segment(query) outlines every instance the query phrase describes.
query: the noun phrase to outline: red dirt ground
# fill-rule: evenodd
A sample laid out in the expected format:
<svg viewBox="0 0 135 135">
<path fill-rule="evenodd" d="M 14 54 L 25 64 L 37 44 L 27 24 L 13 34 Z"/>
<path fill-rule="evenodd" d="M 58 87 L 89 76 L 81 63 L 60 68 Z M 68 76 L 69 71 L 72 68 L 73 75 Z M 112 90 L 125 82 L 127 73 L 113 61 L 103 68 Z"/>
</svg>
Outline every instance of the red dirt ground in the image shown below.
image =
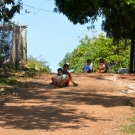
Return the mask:
<svg viewBox="0 0 135 135">
<path fill-rule="evenodd" d="M 128 86 L 135 84 L 135 76 L 131 75 L 123 75 L 103 74 L 92 73 L 90 74 L 74 74 L 72 75 L 75 81 L 80 85 L 74 87 L 71 82 L 69 87 L 61 88 L 53 88 L 53 86 L 49 84 L 52 76 L 56 74 L 45 74 L 39 77 L 31 79 L 27 79 L 19 78 L 17 86 L 14 87 L 14 91 L 11 96 L 6 96 L 5 101 L 0 103 L 1 108 L 0 111 L 0 135 L 127 135 L 121 131 L 125 125 L 131 124 L 126 118 L 131 118 L 133 114 L 132 108 L 131 106 L 127 106 L 129 99 L 134 97 L 134 92 L 128 92 Z M 3 96 L 1 99 L 5 98 Z"/>
</svg>

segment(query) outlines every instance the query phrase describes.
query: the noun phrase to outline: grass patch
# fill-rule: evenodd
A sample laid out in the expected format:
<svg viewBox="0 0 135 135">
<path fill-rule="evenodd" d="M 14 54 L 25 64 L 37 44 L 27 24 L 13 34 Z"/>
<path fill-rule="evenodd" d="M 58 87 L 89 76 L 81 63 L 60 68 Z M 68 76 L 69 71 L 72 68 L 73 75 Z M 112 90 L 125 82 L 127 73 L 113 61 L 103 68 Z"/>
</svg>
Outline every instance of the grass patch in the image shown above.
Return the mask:
<svg viewBox="0 0 135 135">
<path fill-rule="evenodd" d="M 0 84 L 1 86 L 10 85 L 15 85 L 16 82 L 16 80 L 17 82 L 16 77 L 12 77 L 8 78 L 0 77 Z"/>
<path fill-rule="evenodd" d="M 30 70 L 25 72 L 25 77 L 32 77 L 38 74 L 37 73 L 34 69 L 32 69 Z"/>
<path fill-rule="evenodd" d="M 129 125 L 124 127 L 124 129 L 122 131 L 129 134 L 135 134 L 135 108 L 133 109 L 134 113 L 134 114 L 132 118 L 129 118 L 127 119 L 133 123 Z"/>
<path fill-rule="evenodd" d="M 25 77 L 29 77 L 33 78 L 35 76 L 40 75 L 47 72 L 42 71 L 37 71 L 34 69 L 29 69 L 29 70 L 25 72 Z"/>
<path fill-rule="evenodd" d="M 25 73 L 25 77 L 33 77 L 37 75 L 41 75 L 43 73 L 50 73 L 51 70 L 47 64 L 47 62 L 43 60 L 39 60 L 36 58 L 31 57 L 33 56 L 29 56 L 27 63 L 27 64 L 29 68 Z"/>
</svg>

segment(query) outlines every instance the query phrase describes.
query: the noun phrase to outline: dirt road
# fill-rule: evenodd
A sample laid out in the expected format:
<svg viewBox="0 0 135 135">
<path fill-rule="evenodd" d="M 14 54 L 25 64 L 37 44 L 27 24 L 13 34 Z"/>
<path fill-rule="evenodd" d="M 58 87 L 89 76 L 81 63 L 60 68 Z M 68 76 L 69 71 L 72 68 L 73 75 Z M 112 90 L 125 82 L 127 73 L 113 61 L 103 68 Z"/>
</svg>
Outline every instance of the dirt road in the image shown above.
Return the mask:
<svg viewBox="0 0 135 135">
<path fill-rule="evenodd" d="M 16 91 L 13 93 L 13 97 L 7 98 L 6 102 L 1 106 L 0 113 L 0 135 L 127 135 L 120 131 L 124 125 L 131 123 L 126 119 L 132 117 L 133 113 L 130 106 L 127 106 L 128 100 L 131 95 L 126 93 L 126 94 L 120 91 L 128 89 L 123 85 L 129 82 L 126 81 L 122 84 L 121 80 L 114 80 L 114 77 L 112 75 L 100 74 L 89 74 L 73 75 L 74 80 L 80 85 L 76 87 L 72 85 L 71 83 L 69 87 L 61 88 L 53 88 L 50 84 L 50 79 L 53 75 L 50 74 L 42 76 L 43 77 L 32 79 L 19 79 L 19 82 L 16 88 L 15 86 Z M 134 83 L 134 80 L 131 81 Z"/>
</svg>

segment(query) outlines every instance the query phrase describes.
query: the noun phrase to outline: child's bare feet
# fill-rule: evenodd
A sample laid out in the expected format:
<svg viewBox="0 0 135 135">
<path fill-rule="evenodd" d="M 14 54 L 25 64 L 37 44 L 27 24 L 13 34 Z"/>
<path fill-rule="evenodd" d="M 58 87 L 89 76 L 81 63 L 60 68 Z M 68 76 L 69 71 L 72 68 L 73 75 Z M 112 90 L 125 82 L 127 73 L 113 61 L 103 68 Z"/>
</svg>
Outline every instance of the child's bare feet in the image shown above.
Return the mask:
<svg viewBox="0 0 135 135">
<path fill-rule="evenodd" d="M 78 84 L 76 83 L 74 83 L 74 86 L 78 86 Z"/>
<path fill-rule="evenodd" d="M 53 84 L 54 89 L 55 88 L 57 88 L 59 87 Z"/>
</svg>

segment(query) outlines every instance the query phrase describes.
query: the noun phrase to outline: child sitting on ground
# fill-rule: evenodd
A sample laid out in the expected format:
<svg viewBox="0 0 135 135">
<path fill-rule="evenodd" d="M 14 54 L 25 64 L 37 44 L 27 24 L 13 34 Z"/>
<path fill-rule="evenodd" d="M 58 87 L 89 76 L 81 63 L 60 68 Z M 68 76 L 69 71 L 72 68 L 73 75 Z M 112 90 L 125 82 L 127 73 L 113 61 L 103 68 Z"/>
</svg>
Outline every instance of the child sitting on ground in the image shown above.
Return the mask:
<svg viewBox="0 0 135 135">
<path fill-rule="evenodd" d="M 73 86 L 78 86 L 78 84 L 74 82 L 74 81 L 70 73 L 68 72 L 69 66 L 68 64 L 64 64 L 63 69 L 63 74 L 66 74 L 67 76 L 65 80 L 65 85 L 68 86 L 70 81 L 75 85 Z"/>
<path fill-rule="evenodd" d="M 52 84 L 53 84 L 58 87 L 61 87 L 65 84 L 63 84 L 64 79 L 68 76 L 65 74 L 63 74 L 63 72 L 62 68 L 58 68 L 57 72 L 58 70 L 57 76 L 52 78 Z"/>
<path fill-rule="evenodd" d="M 97 71 L 99 73 L 107 73 L 108 69 L 108 64 L 106 62 L 105 63 L 103 59 L 100 59 L 100 64 Z"/>
</svg>

